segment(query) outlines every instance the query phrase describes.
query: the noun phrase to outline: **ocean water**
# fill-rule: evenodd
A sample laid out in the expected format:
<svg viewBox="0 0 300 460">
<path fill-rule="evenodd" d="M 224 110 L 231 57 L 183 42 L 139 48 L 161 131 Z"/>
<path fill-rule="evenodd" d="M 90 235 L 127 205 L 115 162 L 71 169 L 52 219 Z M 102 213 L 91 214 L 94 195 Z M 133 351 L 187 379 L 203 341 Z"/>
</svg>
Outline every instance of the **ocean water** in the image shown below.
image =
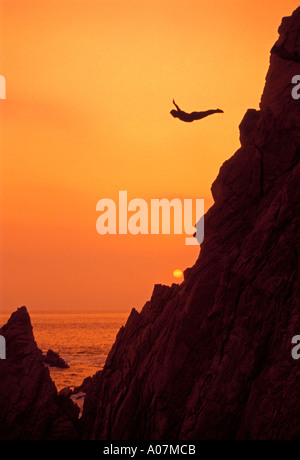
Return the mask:
<svg viewBox="0 0 300 460">
<path fill-rule="evenodd" d="M 70 367 L 69 369 L 50 368 L 50 374 L 56 385 L 58 391 L 67 386 L 73 388 L 80 385 L 85 378 L 93 375 L 104 366 L 107 356 L 115 340 L 117 334 L 121 326 L 125 324 L 129 314 L 111 314 L 93 313 L 87 314 L 83 313 L 77 314 L 30 314 L 33 327 L 33 332 L 38 346 L 45 354 L 49 348 L 58 353 L 67 362 Z M 4 325 L 10 315 L 0 314 L 0 325 Z"/>
</svg>

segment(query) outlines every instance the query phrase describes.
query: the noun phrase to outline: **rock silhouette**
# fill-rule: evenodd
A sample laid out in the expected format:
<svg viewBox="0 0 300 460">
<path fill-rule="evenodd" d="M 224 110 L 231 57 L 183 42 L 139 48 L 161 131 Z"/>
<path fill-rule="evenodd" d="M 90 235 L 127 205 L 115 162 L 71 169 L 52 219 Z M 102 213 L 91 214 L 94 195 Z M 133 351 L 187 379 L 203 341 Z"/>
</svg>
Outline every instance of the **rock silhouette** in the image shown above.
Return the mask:
<svg viewBox="0 0 300 460">
<path fill-rule="evenodd" d="M 58 393 L 54 384 L 50 377 L 48 368 L 43 364 L 42 352 L 38 348 L 33 335 L 31 322 L 26 308 L 22 307 L 13 313 L 7 323 L 0 330 L 0 334 L 5 337 L 7 345 L 7 359 L 0 362 L 0 439 L 13 440 L 39 440 L 78 439 L 78 431 L 77 422 L 79 409 L 70 399 L 70 394 L 65 391 Z"/>
<path fill-rule="evenodd" d="M 149 439 L 158 440 L 191 439 L 300 439 L 300 367 L 291 357 L 291 339 L 300 332 L 300 296 L 299 281 L 300 241 L 299 237 L 300 215 L 300 104 L 291 97 L 291 78 L 300 72 L 300 7 L 289 19 L 285 17 L 279 30 L 280 36 L 271 53 L 271 62 L 259 110 L 248 110 L 240 126 L 241 148 L 221 168 L 212 190 L 215 203 L 205 216 L 205 237 L 197 263 L 185 272 L 185 281 L 179 286 L 156 286 L 151 299 L 140 313 L 133 309 L 125 327 L 121 329 L 103 370 L 96 374 L 88 388 L 83 411 L 83 439 Z"/>
<path fill-rule="evenodd" d="M 43 356 L 43 362 L 51 367 L 64 368 L 69 368 L 69 366 L 59 355 L 59 354 L 50 349 L 49 349 L 46 354 L 47 355 Z"/>
</svg>

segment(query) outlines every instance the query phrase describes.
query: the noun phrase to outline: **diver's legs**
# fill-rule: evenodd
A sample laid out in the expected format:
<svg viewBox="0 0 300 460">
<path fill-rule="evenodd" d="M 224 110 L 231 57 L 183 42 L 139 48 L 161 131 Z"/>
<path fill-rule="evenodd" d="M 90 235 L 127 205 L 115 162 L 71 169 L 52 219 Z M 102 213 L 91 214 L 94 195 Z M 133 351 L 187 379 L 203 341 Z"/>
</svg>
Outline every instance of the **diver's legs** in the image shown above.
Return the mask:
<svg viewBox="0 0 300 460">
<path fill-rule="evenodd" d="M 194 120 L 198 120 L 206 117 L 213 114 L 218 113 L 223 113 L 223 111 L 219 109 L 215 110 L 209 110 L 201 112 L 192 112 L 191 114 Z"/>
</svg>

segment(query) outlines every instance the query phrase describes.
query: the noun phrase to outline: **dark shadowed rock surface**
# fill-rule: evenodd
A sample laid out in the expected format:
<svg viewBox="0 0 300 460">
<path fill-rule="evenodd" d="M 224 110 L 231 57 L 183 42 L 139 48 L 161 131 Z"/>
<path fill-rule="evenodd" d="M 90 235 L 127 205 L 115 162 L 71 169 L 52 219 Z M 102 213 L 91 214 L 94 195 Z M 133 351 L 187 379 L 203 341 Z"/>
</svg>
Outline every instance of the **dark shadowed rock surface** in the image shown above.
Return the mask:
<svg viewBox="0 0 300 460">
<path fill-rule="evenodd" d="M 88 376 L 90 377 L 85 378 L 81 385 L 74 388 L 73 390 L 73 394 L 75 394 L 83 392 L 85 393 L 88 389 L 90 385 L 91 385 L 93 381 L 92 377 Z"/>
<path fill-rule="evenodd" d="M 38 348 L 33 335 L 31 322 L 26 307 L 21 307 L 11 316 L 7 323 L 0 330 L 0 335 L 5 336 L 7 348 L 7 360 L 0 360 L 0 439 L 22 440 L 55 439 L 74 439 L 78 437 L 77 428 L 78 408 L 70 399 L 70 394 L 65 391 L 58 394 L 55 386 L 49 375 L 49 370 L 43 363 L 42 352 Z"/>
<path fill-rule="evenodd" d="M 59 356 L 59 354 L 50 349 L 49 349 L 46 354 L 47 355 L 43 356 L 43 362 L 51 367 L 64 368 L 69 368 L 69 366 L 64 360 L 64 359 Z"/>
<path fill-rule="evenodd" d="M 196 265 L 185 272 L 185 281 L 178 287 L 156 286 L 152 297 L 140 314 L 133 309 L 125 327 L 121 329 L 103 370 L 94 377 L 87 390 L 83 414 L 84 439 L 300 439 L 300 363 L 291 359 L 291 340 L 294 335 L 300 334 L 300 243 L 299 239 L 300 213 L 300 102 L 291 98 L 292 77 L 300 73 L 300 8 L 290 18 L 285 18 L 280 28 L 280 38 L 272 50 L 270 67 L 259 111 L 251 110 L 247 112 L 240 126 L 241 147 L 232 158 L 224 163 L 212 188 L 215 204 L 205 216 L 205 238 Z"/>
</svg>

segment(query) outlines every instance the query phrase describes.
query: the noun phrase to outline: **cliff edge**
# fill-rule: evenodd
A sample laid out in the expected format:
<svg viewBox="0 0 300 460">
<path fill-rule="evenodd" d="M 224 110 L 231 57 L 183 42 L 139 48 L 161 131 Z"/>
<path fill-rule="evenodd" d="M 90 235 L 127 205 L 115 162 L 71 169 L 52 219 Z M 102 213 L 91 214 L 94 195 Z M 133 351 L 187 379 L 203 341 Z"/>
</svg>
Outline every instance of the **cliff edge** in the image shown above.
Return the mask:
<svg viewBox="0 0 300 460">
<path fill-rule="evenodd" d="M 224 163 L 211 189 L 215 203 L 205 216 L 205 237 L 197 263 L 185 272 L 185 281 L 179 286 L 156 286 L 151 299 L 139 313 L 133 309 L 125 327 L 121 329 L 103 370 L 96 374 L 87 392 L 82 419 L 85 439 L 191 439 L 300 439 L 300 370 L 298 362 L 291 358 L 291 340 L 294 335 L 300 334 L 299 258 L 300 192 L 300 102 L 291 97 L 293 75 L 300 74 L 300 8 L 289 18 L 284 18 L 279 31 L 280 37 L 271 52 L 271 62 L 259 111 L 249 109 L 240 126 L 241 147 L 232 158 Z"/>
</svg>

